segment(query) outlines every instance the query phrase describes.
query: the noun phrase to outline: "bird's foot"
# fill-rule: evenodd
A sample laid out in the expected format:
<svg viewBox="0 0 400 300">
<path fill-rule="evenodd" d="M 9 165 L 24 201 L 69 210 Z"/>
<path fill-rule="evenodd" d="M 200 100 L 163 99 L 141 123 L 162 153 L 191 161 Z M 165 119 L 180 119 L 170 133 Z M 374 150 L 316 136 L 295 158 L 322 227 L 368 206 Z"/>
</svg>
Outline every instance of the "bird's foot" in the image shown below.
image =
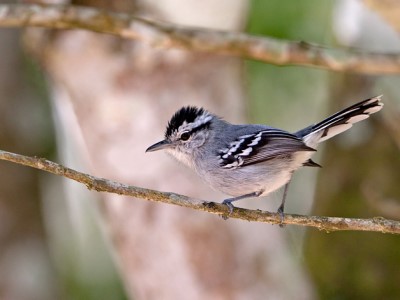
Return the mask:
<svg viewBox="0 0 400 300">
<path fill-rule="evenodd" d="M 226 215 L 224 215 L 222 216 L 224 220 L 227 220 L 232 213 L 233 213 L 234 207 L 230 200 L 231 199 L 227 199 L 223 200 L 222 204 L 226 205 L 228 207 L 229 213 Z"/>
<path fill-rule="evenodd" d="M 280 223 L 279 225 L 282 229 L 284 226 L 284 206 L 282 205 L 278 208 L 277 212 L 280 216 Z"/>
</svg>

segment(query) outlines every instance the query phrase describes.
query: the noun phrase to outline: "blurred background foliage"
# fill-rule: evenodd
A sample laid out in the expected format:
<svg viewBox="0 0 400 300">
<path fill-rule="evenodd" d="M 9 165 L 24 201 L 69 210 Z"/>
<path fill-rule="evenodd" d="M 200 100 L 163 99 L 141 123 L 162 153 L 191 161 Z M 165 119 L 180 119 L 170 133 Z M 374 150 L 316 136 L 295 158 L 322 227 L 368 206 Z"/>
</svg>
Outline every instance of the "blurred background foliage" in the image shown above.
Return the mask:
<svg viewBox="0 0 400 300">
<path fill-rule="evenodd" d="M 379 209 L 384 203 L 371 203 L 371 198 L 394 198 L 398 208 L 400 191 L 399 182 L 400 157 L 399 150 L 394 141 L 387 133 L 387 128 L 383 123 L 372 118 L 369 124 L 361 124 L 346 135 L 338 137 L 328 142 L 321 163 L 323 167 L 319 174 L 313 214 L 322 215 L 360 217 L 368 218 L 381 215 L 398 219 L 399 215 L 389 215 Z M 255 62 L 247 62 L 251 117 L 256 121 L 282 127 L 287 123 L 292 131 L 309 123 L 317 121 L 323 116 L 336 111 L 348 105 L 349 101 L 357 101 L 378 94 L 386 93 L 390 96 L 399 92 L 392 88 L 387 91 L 388 81 L 392 85 L 395 78 L 386 75 L 378 79 L 374 76 L 339 74 L 327 71 L 296 67 L 278 67 Z M 391 236 L 372 233 L 358 233 L 354 232 L 323 234 L 310 229 L 304 243 L 306 267 L 309 271 L 321 299 L 395 299 L 400 297 L 400 273 L 395 262 L 400 260 L 400 242 L 397 236 Z M 299 1 L 253 1 L 247 30 L 252 33 L 272 36 L 289 40 L 298 40 L 330 46 L 337 46 L 332 27 L 333 17 L 333 1 Z M 372 127 L 373 134 L 361 141 L 357 141 L 357 134 L 361 137 L 366 126 Z M 371 41 L 377 40 L 377 37 L 370 37 Z"/>
<path fill-rule="evenodd" d="M 246 66 L 249 97 L 249 108 L 252 120 L 257 122 L 270 124 L 277 127 L 289 124 L 288 130 L 295 130 L 304 126 L 321 116 L 321 110 L 324 106 L 327 94 L 326 89 L 329 72 L 310 68 L 296 67 L 284 67 L 269 65 L 254 61 L 247 61 Z M 251 1 L 247 30 L 250 34 L 269 36 L 289 40 L 305 41 L 313 43 L 328 45 L 332 44 L 332 30 L 331 26 L 333 1 L 317 1 L 311 0 L 296 2 L 274 0 L 272 1 Z M 301 114 L 302 108 L 310 105 L 316 108 L 307 111 L 308 120 Z"/>
<path fill-rule="evenodd" d="M 107 243 L 101 233 L 101 226 L 95 212 L 87 216 L 93 226 L 79 243 L 71 230 L 73 220 L 54 220 L 50 209 L 41 209 L 42 197 L 47 206 L 65 185 L 54 182 L 49 175 L 39 174 L 33 170 L 1 162 L 2 175 L 18 173 L 21 178 L 32 177 L 26 182 L 37 182 L 27 189 L 18 181 L 11 191 L 0 190 L 2 210 L 1 215 L 11 212 L 11 208 L 4 208 L 14 195 L 21 200 L 13 210 L 16 216 L 26 210 L 29 218 L 24 215 L 17 221 L 27 225 L 20 233 L 3 226 L 8 233 L 3 233 L 0 247 L 2 259 L 0 274 L 17 268 L 19 257 L 11 260 L 6 267 L 3 261 L 11 251 L 10 239 L 15 239 L 20 234 L 20 245 L 33 240 L 37 251 L 45 253 L 36 262 L 45 266 L 34 266 L 30 271 L 33 275 L 45 268 L 48 292 L 42 299 L 126 299 L 122 285 L 113 266 Z M 316 121 L 348 104 L 376 94 L 381 94 L 380 90 L 394 83 L 368 76 L 337 74 L 328 71 L 298 67 L 279 67 L 246 60 L 245 66 L 249 119 L 254 122 L 264 123 L 294 131 Z M 299 256 L 308 269 L 320 299 L 400 299 L 400 272 L 398 266 L 400 259 L 400 242 L 398 237 L 374 233 L 346 232 L 325 234 L 314 230 L 308 230 L 304 244 L 304 253 Z M 348 144 L 349 136 L 330 141 L 320 162 L 325 167 L 318 171 L 319 176 L 313 213 L 324 215 L 358 217 L 386 216 L 377 203 L 371 204 L 375 198 L 390 197 L 399 201 L 400 161 L 399 150 L 386 132 L 383 123 L 373 118 L 368 121 L 373 128 L 372 133 L 367 139 Z M 48 91 L 39 67 L 21 52 L 9 54 L 15 61 L 15 65 L 10 66 L 17 77 L 8 77 L 9 83 L 1 85 L 2 114 L 20 115 L 19 119 L 2 116 L 0 137 L 3 149 L 31 155 L 54 157 L 55 143 L 51 122 L 51 105 L 46 100 Z M 327 45 L 335 45 L 332 29 L 332 17 L 335 1 L 307 0 L 298 1 L 286 0 L 252 0 L 246 29 L 251 34 L 266 35 L 289 40 L 299 40 Z M 303 200 L 302 180 L 300 185 L 295 182 L 290 203 Z M 38 186 L 45 181 L 52 183 L 52 188 L 42 188 L 40 193 Z M 64 235 L 58 239 L 48 232 L 55 230 L 53 226 L 58 226 L 57 235 Z M 308 197 L 313 196 L 313 184 L 307 184 Z M 16 36 L 20 35 L 16 30 L 2 29 Z M 17 284 L 22 275 L 15 270 L 17 279 L 12 284 Z M 82 196 L 93 202 L 89 192 Z M 7 287 L 0 286 L 1 293 L 6 294 Z M 20 49 L 14 37 L 14 49 Z M 390 95 L 397 95 L 393 87 Z M 375 184 L 384 188 L 375 190 Z M 352 137 L 360 131 L 354 130 Z M 291 207 L 297 207 L 298 203 L 293 203 Z M 25 252 L 20 255 L 33 255 Z"/>
</svg>

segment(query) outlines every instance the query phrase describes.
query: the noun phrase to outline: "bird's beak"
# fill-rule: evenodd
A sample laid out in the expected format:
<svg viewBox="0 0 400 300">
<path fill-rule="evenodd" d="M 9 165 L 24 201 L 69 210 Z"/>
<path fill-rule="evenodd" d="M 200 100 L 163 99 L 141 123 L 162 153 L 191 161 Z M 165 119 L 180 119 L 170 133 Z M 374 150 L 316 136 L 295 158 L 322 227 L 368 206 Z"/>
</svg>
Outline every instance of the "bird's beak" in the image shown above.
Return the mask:
<svg viewBox="0 0 400 300">
<path fill-rule="evenodd" d="M 171 142 L 167 140 L 164 140 L 154 144 L 147 148 L 145 152 L 151 152 L 160 150 L 164 149 L 169 148 L 173 145 L 172 144 Z"/>
</svg>

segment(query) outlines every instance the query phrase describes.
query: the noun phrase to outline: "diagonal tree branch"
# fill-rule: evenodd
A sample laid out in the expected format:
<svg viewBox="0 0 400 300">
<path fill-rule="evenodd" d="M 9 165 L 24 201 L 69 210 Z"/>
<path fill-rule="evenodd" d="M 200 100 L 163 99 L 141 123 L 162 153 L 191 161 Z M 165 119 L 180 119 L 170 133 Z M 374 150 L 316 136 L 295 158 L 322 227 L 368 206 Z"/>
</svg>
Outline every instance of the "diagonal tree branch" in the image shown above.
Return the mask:
<svg viewBox="0 0 400 300">
<path fill-rule="evenodd" d="M 131 186 L 79 172 L 43 158 L 30 157 L 0 150 L 0 160 L 4 160 L 27 166 L 68 178 L 86 185 L 88 189 L 99 191 L 135 197 L 151 201 L 167 203 L 193 209 L 226 216 L 228 212 L 227 207 L 221 203 L 209 202 L 173 193 L 169 193 Z M 291 214 L 285 214 L 284 224 L 289 224 L 313 227 L 327 231 L 365 231 L 400 234 L 400 221 L 390 220 L 381 217 L 377 217 L 370 219 L 362 219 L 331 217 L 315 216 L 307 216 Z M 252 210 L 239 208 L 235 208 L 233 212 L 229 217 L 243 220 L 267 223 L 272 224 L 280 224 L 280 214 L 257 210 Z"/>
<path fill-rule="evenodd" d="M 0 4 L 0 27 L 28 27 L 33 26 L 57 29 L 83 29 L 115 35 L 122 38 L 142 40 L 156 47 L 169 48 L 177 48 L 195 51 L 228 55 L 257 60 L 276 65 L 297 65 L 314 67 L 337 71 L 374 74 L 400 74 L 400 53 L 374 53 L 353 49 L 328 48 L 303 42 L 281 40 L 268 37 L 259 37 L 237 32 L 230 32 L 183 26 L 153 20 L 149 20 L 124 13 L 115 13 L 89 7 L 22 4 Z"/>
<path fill-rule="evenodd" d="M 398 1 L 393 1 L 371 0 L 362 0 L 363 4 L 371 9 L 377 13 L 395 30 L 399 33 L 400 33 L 400 20 L 398 16 L 400 15 L 400 2 Z"/>
</svg>

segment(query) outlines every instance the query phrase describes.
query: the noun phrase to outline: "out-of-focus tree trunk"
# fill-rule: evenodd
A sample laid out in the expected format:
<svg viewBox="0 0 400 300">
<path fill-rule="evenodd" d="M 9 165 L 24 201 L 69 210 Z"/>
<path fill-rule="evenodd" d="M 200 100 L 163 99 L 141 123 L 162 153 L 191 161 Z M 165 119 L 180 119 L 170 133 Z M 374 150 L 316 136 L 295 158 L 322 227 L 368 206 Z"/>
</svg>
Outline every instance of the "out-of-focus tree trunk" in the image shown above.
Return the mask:
<svg viewBox="0 0 400 300">
<path fill-rule="evenodd" d="M 63 31 L 47 36 L 43 35 L 31 36 L 29 41 L 50 76 L 55 103 L 66 132 L 75 135 L 66 137 L 79 145 L 79 151 L 91 173 L 126 183 L 162 190 L 166 190 L 217 201 L 225 196 L 211 191 L 192 173 L 162 153 L 144 154 L 146 147 L 162 138 L 166 123 L 173 113 L 183 105 L 192 104 L 202 106 L 235 122 L 244 122 L 245 111 L 241 60 L 233 58 L 173 50 L 157 50 L 139 42 L 121 40 L 114 37 L 81 31 Z M 270 299 L 312 299 L 312 290 L 300 267 L 292 260 L 284 238 L 284 231 L 277 227 L 231 220 L 225 221 L 215 216 L 180 208 L 112 195 L 102 195 L 102 206 L 108 229 L 128 294 L 135 299 Z M 135 2 L 115 1 L 111 9 L 124 9 L 150 17 L 183 24 L 230 30 L 240 30 L 246 17 L 246 1 L 139 1 Z M 95 0 L 80 4 L 98 4 Z"/>
<path fill-rule="evenodd" d="M 385 113 L 399 106 L 400 102 L 392 96 L 398 94 L 399 78 L 381 78 L 377 83 L 377 77 L 345 74 L 333 74 L 331 82 L 331 111 L 338 110 L 353 102 L 376 95 L 383 94 L 384 109 L 378 114 L 373 116 L 368 120 L 355 126 L 347 133 L 337 137 L 328 142 L 322 164 L 326 171 L 321 173 L 316 194 L 315 214 L 367 218 L 377 216 L 399 219 L 400 215 L 394 215 L 400 209 L 400 172 L 400 160 L 399 149 L 384 122 Z M 400 258 L 400 243 L 398 237 L 373 233 L 361 233 L 352 232 L 323 235 L 310 230 L 306 252 L 313 276 L 319 288 L 321 298 L 366 299 L 396 299 L 400 297 L 400 275 L 397 263 Z M 345 2 L 345 10 L 340 10 L 337 17 L 339 39 L 353 46 L 384 50 L 399 50 L 400 44 L 399 38 L 371 12 L 366 11 L 355 3 Z M 396 92 L 393 87 L 397 83 Z"/>
<path fill-rule="evenodd" d="M 56 298 L 52 273 L 49 261 L 48 251 L 44 237 L 44 228 L 42 223 L 38 173 L 33 170 L 6 163 L 1 161 L 0 182 L 0 299 L 19 299 L 23 300 L 36 299 L 52 299 Z M 24 69 L 23 57 L 20 50 L 19 41 L 20 34 L 18 30 L 2 29 L 0 33 L 0 142 L 2 149 L 34 155 L 41 155 L 46 150 L 46 138 L 45 133 L 51 133 L 45 129 L 46 122 L 40 120 L 43 115 L 43 106 L 31 85 L 27 82 L 26 65 Z"/>
</svg>

